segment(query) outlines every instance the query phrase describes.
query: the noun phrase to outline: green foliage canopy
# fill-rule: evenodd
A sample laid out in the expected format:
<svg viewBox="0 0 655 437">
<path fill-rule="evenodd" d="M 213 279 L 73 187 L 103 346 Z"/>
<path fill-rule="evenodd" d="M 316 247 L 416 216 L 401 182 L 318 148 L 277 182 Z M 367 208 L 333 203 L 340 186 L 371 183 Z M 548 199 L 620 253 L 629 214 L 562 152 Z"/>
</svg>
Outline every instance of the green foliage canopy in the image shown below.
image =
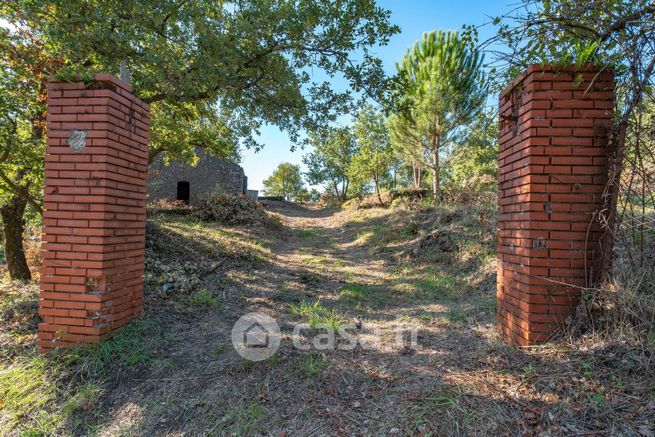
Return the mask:
<svg viewBox="0 0 655 437">
<path fill-rule="evenodd" d="M 151 122 L 149 152 L 150 161 L 162 153 L 167 161 L 175 159 L 191 163 L 195 163 L 198 159 L 196 155 L 196 147 L 210 154 L 232 162 L 238 162 L 240 158 L 237 146 L 239 137 L 224 121 L 211 104 L 205 101 L 176 103 L 161 102 L 151 105 Z"/>
<path fill-rule="evenodd" d="M 498 161 L 498 124 L 493 114 L 482 112 L 471 123 L 456 139 L 444 163 L 443 168 L 445 182 L 444 187 L 450 194 L 451 200 L 460 201 L 466 201 L 478 196 L 483 191 L 494 191 L 497 185 Z"/>
<path fill-rule="evenodd" d="M 385 44 L 399 29 L 389 23 L 389 12 L 377 6 L 374 0 L 318 1 L 287 1 L 255 0 L 239 2 L 207 0 L 182 1 L 160 0 L 115 0 L 93 1 L 71 0 L 17 0 L 0 6 L 0 16 L 18 28 L 30 28 L 47 43 L 54 55 L 64 61 L 64 65 L 49 74 L 106 71 L 118 74 L 120 60 L 126 60 L 136 93 L 148 103 L 166 102 L 166 106 L 154 109 L 154 122 L 169 132 L 153 137 L 153 143 L 161 139 L 167 143 L 155 144 L 154 150 L 168 150 L 181 157 L 188 157 L 198 134 L 207 133 L 220 138 L 211 147 L 217 152 L 226 152 L 225 145 L 241 140 L 246 146 L 260 147 L 255 138 L 262 124 L 272 124 L 288 132 L 294 140 L 299 140 L 299 132 L 331 120 L 348 107 L 352 90 L 375 95 L 381 92 L 385 81 L 380 62 L 370 54 L 370 48 Z M 178 119 L 189 119 L 193 125 L 191 137 L 172 134 Z M 351 90 L 334 92 L 328 80 L 338 74 L 349 80 Z M 320 83 L 312 79 L 312 69 L 322 70 L 328 78 Z M 207 110 L 214 110 L 217 115 L 209 116 Z"/>
<path fill-rule="evenodd" d="M 380 201 L 380 184 L 388 174 L 394 158 L 384 116 L 382 112 L 370 105 L 365 105 L 360 109 L 355 120 L 354 133 L 357 143 L 357 152 L 353 157 L 349 167 L 349 172 L 352 179 L 362 179 L 366 182 L 373 181 L 375 191 Z"/>
<path fill-rule="evenodd" d="M 325 184 L 343 202 L 346 198 L 350 185 L 350 164 L 357 151 L 357 145 L 352 130 L 348 127 L 326 127 L 322 129 L 310 132 L 309 139 L 314 150 L 302 158 L 308 169 L 306 176 L 308 182 L 313 185 L 320 185 Z"/>
<path fill-rule="evenodd" d="M 301 170 L 299 166 L 288 163 L 281 163 L 276 169 L 270 177 L 263 181 L 265 189 L 266 195 L 271 196 L 281 196 L 289 201 L 294 199 L 299 196 L 303 196 L 307 192 L 303 184 Z"/>
<path fill-rule="evenodd" d="M 45 105 L 46 93 L 45 78 L 48 70 L 59 65 L 49 53 L 49 47 L 28 32 L 23 32 L 14 36 L 0 30 L 0 203 L 4 204 L 12 196 L 19 195 L 27 200 L 37 212 L 41 212 L 41 207 L 38 200 L 41 196 L 43 177 L 43 158 L 45 147 L 45 139 L 43 133 L 45 129 Z"/>
</svg>

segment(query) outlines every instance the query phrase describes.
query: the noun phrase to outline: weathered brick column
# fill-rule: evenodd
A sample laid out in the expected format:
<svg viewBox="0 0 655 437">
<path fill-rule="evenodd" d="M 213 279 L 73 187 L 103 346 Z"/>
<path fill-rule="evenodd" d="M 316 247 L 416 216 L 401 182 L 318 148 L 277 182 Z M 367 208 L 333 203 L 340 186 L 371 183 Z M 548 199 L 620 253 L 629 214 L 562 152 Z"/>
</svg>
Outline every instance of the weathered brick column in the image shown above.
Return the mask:
<svg viewBox="0 0 655 437">
<path fill-rule="evenodd" d="M 600 228 L 594 218 L 602 203 L 602 195 L 607 179 L 607 149 L 609 129 L 612 124 L 614 101 L 614 84 L 612 74 L 591 68 L 578 69 L 533 65 L 513 82 L 500 96 L 499 215 L 497 322 L 505 341 L 522 346 L 548 341 L 574 312 L 582 291 L 595 272 Z"/>
<path fill-rule="evenodd" d="M 43 352 L 58 346 L 71 347 L 81 343 L 94 343 L 142 313 L 146 206 L 147 150 L 149 122 L 149 107 L 132 94 L 131 86 L 107 74 L 97 74 L 93 82 L 53 82 L 48 85 L 47 143 L 45 169 L 44 236 L 42 255 L 40 312 L 43 322 L 39 324 L 39 349 Z"/>
</svg>

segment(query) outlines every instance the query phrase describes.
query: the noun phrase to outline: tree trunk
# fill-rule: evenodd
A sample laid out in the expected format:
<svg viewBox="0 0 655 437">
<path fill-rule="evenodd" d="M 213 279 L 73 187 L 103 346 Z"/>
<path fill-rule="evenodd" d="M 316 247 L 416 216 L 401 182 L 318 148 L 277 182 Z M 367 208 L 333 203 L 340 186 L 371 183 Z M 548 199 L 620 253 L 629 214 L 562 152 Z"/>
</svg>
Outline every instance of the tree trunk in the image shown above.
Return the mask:
<svg viewBox="0 0 655 437">
<path fill-rule="evenodd" d="M 347 194 L 349 186 L 349 180 L 345 180 L 342 186 L 342 188 L 341 201 L 344 202 L 347 200 Z"/>
<path fill-rule="evenodd" d="M 612 157 L 610 161 L 610 183 L 609 194 L 605 203 L 604 208 L 607 212 L 605 217 L 604 230 L 603 234 L 600 240 L 600 245 L 601 257 L 599 270 L 593 282 L 599 280 L 602 282 L 607 281 L 610 277 L 613 265 L 613 253 L 617 220 L 617 212 L 618 200 L 620 189 L 620 181 L 623 168 L 623 163 L 627 125 L 620 125 L 614 132 L 610 141 L 614 142 Z"/>
<path fill-rule="evenodd" d="M 3 231 L 5 243 L 5 253 L 9 272 L 11 279 L 20 280 L 31 280 L 31 274 L 24 254 L 23 241 L 24 221 L 23 216 L 27 203 L 25 199 L 17 195 L 13 195 L 11 199 L 0 208 L 0 212 L 3 222 Z"/>
<path fill-rule="evenodd" d="M 334 191 L 335 196 L 340 199 L 340 193 L 339 189 L 338 184 L 335 180 L 332 180 L 332 183 Z"/>
<path fill-rule="evenodd" d="M 414 188 L 419 190 L 421 186 L 422 172 L 421 168 L 415 163 L 412 164 L 413 172 L 413 178 Z"/>
<path fill-rule="evenodd" d="M 433 194 L 436 201 L 439 197 L 440 193 L 439 178 L 439 164 L 438 147 L 435 145 L 432 149 L 432 155 L 433 177 Z"/>
<path fill-rule="evenodd" d="M 378 178 L 376 177 L 372 178 L 374 179 L 375 192 L 377 196 L 379 203 L 382 207 L 383 203 L 380 192 L 379 187 Z"/>
<path fill-rule="evenodd" d="M 28 280 L 32 279 L 25 255 L 23 244 L 24 220 L 24 213 L 28 202 L 32 205 L 35 211 L 43 215 L 42 207 L 32 197 L 29 192 L 29 182 L 24 186 L 20 186 L 20 182 L 28 171 L 28 167 L 23 167 L 17 173 L 14 180 L 9 179 L 4 173 L 0 172 L 4 181 L 16 191 L 11 198 L 0 207 L 0 214 L 2 221 L 5 255 L 11 280 Z M 32 123 L 32 141 L 35 145 L 43 140 L 44 130 L 45 112 L 37 111 Z M 47 85 L 45 80 L 41 80 L 38 95 L 44 96 Z M 9 154 L 5 154 L 4 159 L 8 158 Z"/>
</svg>

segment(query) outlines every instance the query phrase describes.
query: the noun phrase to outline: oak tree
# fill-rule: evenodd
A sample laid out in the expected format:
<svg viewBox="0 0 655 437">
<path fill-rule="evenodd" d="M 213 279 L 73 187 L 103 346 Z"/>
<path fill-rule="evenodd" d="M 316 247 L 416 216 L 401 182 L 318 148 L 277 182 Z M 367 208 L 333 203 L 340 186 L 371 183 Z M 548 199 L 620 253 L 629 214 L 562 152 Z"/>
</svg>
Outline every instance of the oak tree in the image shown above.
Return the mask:
<svg viewBox="0 0 655 437">
<path fill-rule="evenodd" d="M 307 167 L 306 178 L 311 185 L 324 185 L 342 202 L 346 200 L 351 185 L 350 168 L 352 160 L 357 152 L 357 144 L 351 129 L 347 127 L 325 127 L 319 130 L 310 132 L 309 140 L 314 150 L 303 157 L 303 162 Z"/>
<path fill-rule="evenodd" d="M 276 169 L 271 176 L 264 181 L 265 192 L 267 196 L 279 196 L 283 197 L 288 201 L 294 200 L 299 196 L 303 196 L 306 191 L 303 183 L 301 170 L 299 166 L 288 163 L 281 163 Z"/>
<path fill-rule="evenodd" d="M 361 108 L 356 117 L 354 127 L 354 133 L 357 143 L 357 153 L 353 156 L 349 170 L 352 178 L 362 178 L 367 182 L 373 180 L 374 190 L 380 204 L 383 203 L 380 192 L 380 185 L 389 173 L 394 158 L 384 116 L 381 111 L 370 105 L 366 105 Z"/>
<path fill-rule="evenodd" d="M 256 0 L 234 2 L 199 0 L 190 1 L 152 0 L 15 0 L 0 4 L 1 67 L 3 76 L 1 105 L 3 151 L 12 150 L 2 163 L 5 175 L 2 195 L 9 201 L 15 195 L 21 198 L 7 212 L 8 222 L 14 222 L 14 233 L 20 231 L 17 220 L 22 219 L 23 201 L 39 211 L 42 193 L 44 86 L 46 76 L 73 78 L 100 71 L 119 74 L 121 62 L 127 65 L 136 94 L 151 105 L 152 116 L 151 125 L 150 160 L 162 152 L 168 159 L 175 158 L 193 161 L 197 146 L 225 158 L 234 157 L 240 145 L 260 147 L 255 139 L 262 125 L 270 124 L 288 132 L 293 141 L 301 141 L 300 132 L 333 120 L 349 107 L 352 91 L 376 96 L 384 88 L 385 80 L 380 61 L 371 55 L 371 49 L 385 44 L 398 29 L 389 22 L 390 12 L 377 6 L 374 0 L 318 1 L 304 2 Z M 334 91 L 329 82 L 336 74 L 346 78 L 350 86 L 346 91 Z M 27 46 L 46 49 L 38 53 L 47 55 L 47 62 L 22 50 Z M 16 87 L 25 101 L 16 105 L 9 91 Z M 325 80 L 316 80 L 312 72 L 320 70 Z M 21 78 L 26 72 L 34 78 Z M 18 137 L 22 146 L 16 147 Z"/>
</svg>

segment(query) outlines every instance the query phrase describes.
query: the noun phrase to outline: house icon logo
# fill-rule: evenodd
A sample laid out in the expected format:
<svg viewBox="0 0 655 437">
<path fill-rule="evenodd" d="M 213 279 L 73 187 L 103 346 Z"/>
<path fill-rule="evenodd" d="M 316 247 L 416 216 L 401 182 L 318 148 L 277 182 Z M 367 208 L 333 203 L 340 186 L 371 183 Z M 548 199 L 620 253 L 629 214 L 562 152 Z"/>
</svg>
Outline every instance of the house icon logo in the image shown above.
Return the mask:
<svg viewBox="0 0 655 437">
<path fill-rule="evenodd" d="M 247 328 L 243 333 L 243 344 L 248 348 L 267 348 L 269 344 L 269 333 L 259 322 L 255 322 Z"/>
<path fill-rule="evenodd" d="M 279 327 L 275 319 L 263 313 L 253 312 L 243 316 L 237 321 L 233 327 L 231 336 L 234 349 L 243 357 L 252 361 L 261 361 L 266 359 L 273 355 L 279 347 L 281 339 L 281 335 Z"/>
</svg>

